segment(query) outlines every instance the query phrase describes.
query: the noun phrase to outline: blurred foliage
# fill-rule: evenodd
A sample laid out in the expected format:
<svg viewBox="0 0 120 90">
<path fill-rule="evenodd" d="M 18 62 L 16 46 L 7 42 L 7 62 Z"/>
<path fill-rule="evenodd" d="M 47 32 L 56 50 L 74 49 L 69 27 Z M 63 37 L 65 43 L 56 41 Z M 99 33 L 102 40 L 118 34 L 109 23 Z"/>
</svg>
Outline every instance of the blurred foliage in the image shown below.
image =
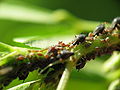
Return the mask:
<svg viewBox="0 0 120 90">
<path fill-rule="evenodd" d="M 65 9 L 69 11 L 74 14 L 74 15 L 79 17 L 82 18 L 91 20 L 104 21 L 108 21 L 113 20 L 111 19 L 117 16 L 120 16 L 119 10 L 120 8 L 120 1 L 118 0 L 88 0 L 90 1 L 86 0 L 33 0 L 35 1 L 31 0 L 3 0 L 1 1 L 13 4 L 26 5 L 34 6 L 35 4 L 35 6 L 48 8 L 53 10 L 60 9 Z"/>
<path fill-rule="evenodd" d="M 87 21 L 77 18 L 78 17 L 89 20 L 104 21 L 111 21 L 114 17 L 119 16 L 120 16 L 119 9 L 120 11 L 120 1 L 118 0 L 67 0 L 1 0 L 0 3 L 0 41 L 14 45 L 16 44 L 12 41 L 14 38 L 32 36 L 38 36 L 40 41 L 41 40 L 53 38 L 57 38 L 59 39 L 55 41 L 63 40 L 65 39 L 60 37 L 66 36 L 70 36 L 68 37 L 64 37 L 67 38 L 67 42 L 70 38 L 70 37 L 81 32 L 87 32 L 91 30 L 99 24 L 101 22 L 91 22 Z M 108 56 L 103 57 L 105 58 L 98 58 L 94 61 L 88 62 L 88 63 L 85 68 L 78 72 L 76 72 L 76 70 L 72 72 L 71 77 L 66 88 L 66 90 L 73 90 L 73 88 L 76 90 L 81 90 L 79 89 L 86 90 L 90 90 L 88 89 L 95 90 L 106 90 L 108 87 L 109 82 L 106 79 L 105 75 L 106 75 L 102 70 L 102 65 L 104 60 L 106 60 L 106 57 L 110 57 Z M 11 82 L 11 86 L 15 85 L 16 82 L 19 82 L 17 81 L 16 81 L 12 83 Z M 5 11 L 5 15 L 3 14 L 2 16 L 1 11 Z M 23 82 L 21 80 L 20 82 L 16 84 L 16 85 Z M 66 9 L 64 10 L 55 10 L 57 9 Z M 39 19 L 40 17 L 39 18 L 40 14 L 42 19 Z M 17 15 L 15 19 L 15 16 L 12 15 Z M 8 16 L 13 16 L 12 18 Z M 30 80 L 33 80 L 34 78 L 32 75 L 33 79 Z M 21 14 L 22 12 L 22 16 L 20 16 Z M 13 11 L 8 11 L 11 10 Z M 21 11 L 16 11 L 19 10 Z"/>
</svg>

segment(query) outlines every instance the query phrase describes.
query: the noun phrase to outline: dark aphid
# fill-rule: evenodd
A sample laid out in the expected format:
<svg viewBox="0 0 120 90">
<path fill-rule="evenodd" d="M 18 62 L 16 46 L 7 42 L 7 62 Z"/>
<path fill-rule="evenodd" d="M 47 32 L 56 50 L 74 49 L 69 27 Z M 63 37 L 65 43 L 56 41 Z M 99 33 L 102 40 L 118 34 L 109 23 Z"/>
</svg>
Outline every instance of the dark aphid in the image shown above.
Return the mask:
<svg viewBox="0 0 120 90">
<path fill-rule="evenodd" d="M 99 34 L 102 34 L 103 30 L 104 32 L 105 26 L 104 24 L 99 24 L 101 25 L 97 26 L 93 33 L 94 35 L 95 37 L 95 35 L 99 36 Z"/>
<path fill-rule="evenodd" d="M 76 67 L 76 69 L 80 70 L 82 68 L 85 66 L 86 62 L 85 60 L 81 58 L 82 59 L 78 60 Z"/>
<path fill-rule="evenodd" d="M 93 52 L 86 54 L 86 60 L 89 60 L 89 62 L 92 58 L 94 61 L 95 57 L 95 52 L 93 50 Z"/>
<path fill-rule="evenodd" d="M 85 46 L 85 48 L 89 48 L 91 45 L 91 43 L 86 43 Z"/>
<path fill-rule="evenodd" d="M 114 18 L 114 20 L 112 22 L 112 29 L 118 28 L 119 30 L 120 28 L 120 17 L 118 17 Z"/>
<path fill-rule="evenodd" d="M 20 81 L 21 80 L 25 80 L 27 77 L 29 73 L 30 72 L 23 72 L 18 75 Z"/>
<path fill-rule="evenodd" d="M 66 50 L 63 50 L 57 57 L 57 58 L 62 59 L 66 59 L 73 55 L 74 55 L 74 53 Z"/>
<path fill-rule="evenodd" d="M 83 43 L 85 41 L 86 35 L 82 34 L 78 35 L 77 35 L 75 40 L 73 44 L 74 45 L 78 45 L 79 43 Z"/>
</svg>

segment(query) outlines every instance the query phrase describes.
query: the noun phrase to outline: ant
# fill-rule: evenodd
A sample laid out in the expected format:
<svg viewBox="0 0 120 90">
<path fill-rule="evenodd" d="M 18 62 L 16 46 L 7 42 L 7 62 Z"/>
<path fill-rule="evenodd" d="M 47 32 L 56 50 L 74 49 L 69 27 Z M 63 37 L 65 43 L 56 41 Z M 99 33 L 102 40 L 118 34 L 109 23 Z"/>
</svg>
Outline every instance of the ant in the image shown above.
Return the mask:
<svg viewBox="0 0 120 90">
<path fill-rule="evenodd" d="M 93 33 L 94 35 L 95 37 L 95 35 L 99 36 L 99 34 L 102 34 L 103 30 L 104 32 L 105 26 L 104 24 L 99 24 L 101 25 L 97 26 Z"/>
<path fill-rule="evenodd" d="M 79 43 L 83 43 L 85 41 L 86 35 L 82 34 L 78 34 L 80 35 L 76 35 L 75 38 L 76 38 L 73 44 L 74 45 L 78 45 Z"/>
<path fill-rule="evenodd" d="M 119 30 L 120 28 L 120 17 L 118 17 L 114 18 L 114 20 L 112 22 L 112 27 L 110 28 L 115 29 L 117 27 Z"/>
<path fill-rule="evenodd" d="M 57 57 L 57 58 L 62 59 L 66 59 L 73 55 L 74 55 L 74 53 L 66 50 L 63 50 Z"/>
</svg>

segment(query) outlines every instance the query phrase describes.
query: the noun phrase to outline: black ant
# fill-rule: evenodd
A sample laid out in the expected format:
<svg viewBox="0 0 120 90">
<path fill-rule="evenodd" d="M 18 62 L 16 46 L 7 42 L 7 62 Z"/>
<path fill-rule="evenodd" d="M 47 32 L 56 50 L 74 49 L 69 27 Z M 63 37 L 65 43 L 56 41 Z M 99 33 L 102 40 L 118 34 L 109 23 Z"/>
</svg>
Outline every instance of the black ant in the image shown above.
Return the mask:
<svg viewBox="0 0 120 90">
<path fill-rule="evenodd" d="M 114 20 L 112 22 L 112 27 L 110 28 L 115 29 L 117 27 L 119 30 L 120 28 L 120 17 L 118 17 L 114 18 Z"/>
<path fill-rule="evenodd" d="M 74 53 L 66 50 L 63 50 L 57 57 L 57 58 L 62 59 L 66 59 L 73 55 L 74 55 Z"/>
<path fill-rule="evenodd" d="M 104 32 L 105 26 L 104 24 L 99 24 L 101 25 L 97 26 L 93 33 L 94 35 L 95 37 L 95 35 L 99 36 L 99 34 L 102 34 L 103 30 Z"/>
<path fill-rule="evenodd" d="M 75 36 L 76 38 L 73 44 L 74 45 L 78 45 L 79 43 L 83 43 L 85 41 L 86 35 L 82 34 L 77 35 Z"/>
</svg>

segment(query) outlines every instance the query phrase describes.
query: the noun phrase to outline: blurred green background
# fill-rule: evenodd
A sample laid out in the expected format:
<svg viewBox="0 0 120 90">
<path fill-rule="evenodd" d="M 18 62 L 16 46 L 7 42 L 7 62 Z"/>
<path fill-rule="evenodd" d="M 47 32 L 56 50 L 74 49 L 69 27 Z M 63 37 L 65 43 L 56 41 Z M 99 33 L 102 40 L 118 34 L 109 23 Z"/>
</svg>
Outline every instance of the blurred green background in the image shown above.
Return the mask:
<svg viewBox="0 0 120 90">
<path fill-rule="evenodd" d="M 65 40 L 70 41 L 66 37 L 70 37 L 81 32 L 88 32 L 92 30 L 97 25 L 101 22 L 108 21 L 106 22 L 111 22 L 114 17 L 120 16 L 120 0 L 0 0 L 0 41 L 6 43 L 14 45 L 16 44 L 13 41 L 14 38 L 23 37 L 38 36 L 40 40 L 48 39 L 48 38 L 52 40 L 52 38 L 58 38 L 58 40 L 61 40 L 61 37 L 65 37 L 65 38 L 66 39 L 62 38 L 63 42 Z M 97 58 L 96 60 L 88 62 L 84 69 L 83 69 L 78 72 L 74 69 L 72 73 L 69 81 L 67 85 L 66 90 L 107 90 L 109 83 L 107 79 L 106 80 L 105 75 L 102 70 L 102 66 L 103 62 L 109 56 L 104 56 L 104 58 Z M 96 21 L 97 22 L 92 22 L 92 21 Z M 85 20 L 90 20 L 88 21 Z"/>
</svg>

